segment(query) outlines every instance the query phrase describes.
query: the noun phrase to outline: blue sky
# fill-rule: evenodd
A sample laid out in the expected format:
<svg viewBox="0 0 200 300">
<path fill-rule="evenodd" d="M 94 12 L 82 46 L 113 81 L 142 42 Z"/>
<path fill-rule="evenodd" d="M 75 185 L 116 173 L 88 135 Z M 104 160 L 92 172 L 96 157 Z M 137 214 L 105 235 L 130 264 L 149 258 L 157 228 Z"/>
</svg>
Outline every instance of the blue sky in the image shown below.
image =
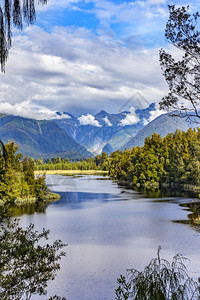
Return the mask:
<svg viewBox="0 0 200 300">
<path fill-rule="evenodd" d="M 65 111 L 77 115 L 88 112 L 94 114 L 102 109 L 112 113 L 116 113 L 122 110 L 128 110 L 131 106 L 140 107 L 146 107 L 153 102 L 159 102 L 168 90 L 159 65 L 159 49 L 163 47 L 175 54 L 175 49 L 165 41 L 164 35 L 165 25 L 168 18 L 168 5 L 190 5 L 191 11 L 196 12 L 200 6 L 200 0 L 182 1 L 150 0 L 121 1 L 95 0 L 80 1 L 76 0 L 49 0 L 48 5 L 42 6 L 37 4 L 37 20 L 34 26 L 28 27 L 20 34 L 16 29 L 13 33 L 13 45 L 6 68 L 6 74 L 1 74 L 0 103 L 0 112 L 15 114 L 27 117 L 44 118 L 52 118 L 55 111 Z"/>
</svg>

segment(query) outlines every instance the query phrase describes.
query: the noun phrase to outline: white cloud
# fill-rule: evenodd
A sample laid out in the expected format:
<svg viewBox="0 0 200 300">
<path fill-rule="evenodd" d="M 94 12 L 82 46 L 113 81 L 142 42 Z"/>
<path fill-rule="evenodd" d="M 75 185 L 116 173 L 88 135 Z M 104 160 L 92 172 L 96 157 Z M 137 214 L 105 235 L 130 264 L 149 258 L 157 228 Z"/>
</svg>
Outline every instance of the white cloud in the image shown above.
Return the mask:
<svg viewBox="0 0 200 300">
<path fill-rule="evenodd" d="M 144 118 L 143 121 L 143 125 L 145 126 L 150 122 L 148 120 Z"/>
<path fill-rule="evenodd" d="M 96 118 L 92 115 L 88 113 L 87 115 L 82 115 L 82 116 L 78 118 L 80 125 L 89 125 L 97 127 L 101 127 L 101 126 L 97 120 L 94 119 Z"/>
<path fill-rule="evenodd" d="M 148 0 L 122 1 L 90 0 L 85 1 L 77 0 L 49 0 L 47 5 L 38 5 L 37 24 L 42 24 L 47 31 L 35 26 L 24 28 L 23 35 L 13 31 L 13 44 L 6 67 L 6 74 L 0 74 L 0 102 L 8 103 L 15 107 L 27 99 L 31 99 L 30 115 L 34 106 L 34 111 L 38 110 L 40 115 L 45 108 L 51 112 L 58 111 L 67 111 L 73 113 L 81 113 L 86 114 L 89 110 L 92 114 L 103 109 L 114 113 L 122 110 L 128 99 L 132 99 L 131 106 L 138 107 L 138 102 L 142 108 L 153 102 L 157 102 L 168 93 L 168 87 L 164 79 L 159 63 L 158 51 L 164 40 L 164 30 L 168 14 L 168 8 L 164 0 Z M 67 16 L 75 9 L 85 12 L 85 26 L 90 29 L 75 27 L 83 24 L 74 17 L 73 22 L 74 26 L 61 27 L 57 25 L 72 23 L 71 16 L 67 22 Z M 139 102 L 133 96 L 137 93 L 143 96 Z M 91 14 L 94 22 L 87 21 L 87 14 Z M 145 42 L 146 38 L 151 45 L 148 51 Z M 17 110 L 22 116 L 26 113 L 22 110 Z M 194 0 L 188 4 L 197 3 Z M 181 4 L 180 0 L 176 4 Z"/>
<path fill-rule="evenodd" d="M 147 119 L 143 119 L 143 125 L 146 125 L 151 122 L 158 117 L 163 114 L 166 114 L 166 111 L 164 110 L 160 110 L 158 106 L 158 104 L 156 104 L 156 109 L 152 111 L 150 111 L 150 117 Z"/>
<path fill-rule="evenodd" d="M 61 112 L 60 111 L 58 115 L 56 112 L 56 119 L 71 119 L 71 116 L 66 113 Z"/>
<path fill-rule="evenodd" d="M 27 100 L 25 101 L 19 102 L 12 104 L 8 102 L 0 102 L 0 113 L 4 113 L 8 115 L 21 116 L 21 117 L 34 119 L 41 120 L 46 119 L 46 120 L 63 118 L 63 116 L 58 116 L 55 111 L 52 111 L 45 107 L 40 107 L 36 105 L 32 105 L 31 100 Z M 65 118 L 71 118 L 70 116 L 66 115 L 65 114 Z"/>
<path fill-rule="evenodd" d="M 95 7 L 92 11 L 95 15 L 98 20 L 99 20 L 101 32 L 109 36 L 115 36 L 115 32 L 112 25 L 117 23 L 120 29 L 120 33 L 124 35 L 137 35 L 137 36 L 150 33 L 152 36 L 152 32 L 160 32 L 162 35 L 162 28 L 164 28 L 168 15 L 168 7 L 166 4 L 166 0 L 148 0 L 146 1 L 136 0 L 132 2 L 126 1 L 121 1 L 119 2 L 115 1 L 97 0 L 93 0 Z M 120 25 L 123 24 L 123 27 Z"/>
<path fill-rule="evenodd" d="M 150 111 L 150 118 L 148 120 L 150 123 L 152 121 L 159 116 L 165 113 L 166 113 L 166 111 L 158 109 L 157 109 L 153 111 Z"/>
<path fill-rule="evenodd" d="M 167 85 L 165 84 L 159 64 L 158 53 L 158 49 L 146 50 L 134 50 L 124 47 L 116 41 L 111 42 L 101 37 L 97 37 L 88 30 L 84 29 L 66 28 L 56 28 L 52 33 L 48 33 L 37 27 L 33 27 L 26 30 L 24 36 L 17 36 L 14 38 L 13 45 L 6 68 L 6 74 L 0 74 L 1 78 L 0 85 L 0 102 L 19 103 L 24 102 L 28 98 L 39 106 L 46 107 L 52 111 L 65 111 L 74 113 L 78 111 L 84 113 L 89 111 L 95 113 L 99 110 L 103 109 L 109 111 L 112 107 L 112 112 L 118 112 L 127 100 L 137 93 L 141 95 L 145 102 L 143 108 L 152 102 L 159 101 L 168 91 Z M 137 102 L 134 98 L 130 104 L 134 107 Z"/>
<path fill-rule="evenodd" d="M 103 121 L 110 127 L 112 127 L 113 126 L 111 122 L 109 120 L 107 116 L 103 118 Z"/>
<path fill-rule="evenodd" d="M 130 107 L 129 111 L 131 112 L 128 114 L 126 114 L 126 117 L 120 121 L 119 125 L 122 126 L 133 125 L 138 123 L 140 119 L 138 117 L 135 112 L 135 111 L 134 107 Z"/>
<path fill-rule="evenodd" d="M 148 0 L 148 3 L 151 4 L 166 4 L 166 0 Z"/>
</svg>

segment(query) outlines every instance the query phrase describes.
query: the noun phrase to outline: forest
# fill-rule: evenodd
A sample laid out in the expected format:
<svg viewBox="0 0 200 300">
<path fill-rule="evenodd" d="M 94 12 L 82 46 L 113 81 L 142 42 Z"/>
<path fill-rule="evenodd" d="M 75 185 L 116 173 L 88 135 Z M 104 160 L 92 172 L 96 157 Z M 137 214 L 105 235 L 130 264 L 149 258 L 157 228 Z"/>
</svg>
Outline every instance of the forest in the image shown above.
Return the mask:
<svg viewBox="0 0 200 300">
<path fill-rule="evenodd" d="M 155 189 L 163 187 L 172 188 L 179 188 L 186 191 L 192 191 L 199 194 L 200 178 L 200 129 L 193 129 L 189 128 L 186 132 L 178 130 L 174 133 L 169 134 L 163 138 L 159 135 L 155 133 L 152 136 L 145 139 L 145 143 L 143 147 L 133 147 L 133 149 L 126 149 L 124 152 L 118 151 L 111 153 L 109 160 L 109 173 L 111 177 L 122 183 L 126 183 L 131 186 L 134 187 L 150 189 Z"/>
<path fill-rule="evenodd" d="M 18 204 L 22 203 L 35 202 L 53 199 L 58 199 L 59 196 L 50 192 L 46 185 L 45 180 L 45 174 L 34 176 L 34 169 L 35 163 L 33 159 L 28 157 L 23 157 L 22 153 L 17 153 L 18 147 L 14 142 L 10 142 L 4 145 L 3 141 L 0 141 L 1 148 L 0 155 L 0 205 L 9 204 Z"/>
</svg>

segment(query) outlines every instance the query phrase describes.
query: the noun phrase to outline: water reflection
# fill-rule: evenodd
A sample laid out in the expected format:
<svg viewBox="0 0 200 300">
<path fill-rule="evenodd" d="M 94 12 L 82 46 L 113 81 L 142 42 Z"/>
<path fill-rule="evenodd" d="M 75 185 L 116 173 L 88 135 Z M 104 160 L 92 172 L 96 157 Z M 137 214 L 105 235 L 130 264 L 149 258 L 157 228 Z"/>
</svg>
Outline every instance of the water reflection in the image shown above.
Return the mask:
<svg viewBox="0 0 200 300">
<path fill-rule="evenodd" d="M 47 175 L 46 183 L 53 193 L 54 192 L 59 193 L 61 200 L 51 203 L 26 204 L 26 205 L 12 207 L 10 210 L 12 216 L 18 217 L 24 214 L 31 215 L 35 213 L 45 214 L 47 208 L 50 204 L 54 207 L 61 207 L 67 209 L 78 209 L 87 207 L 87 205 L 94 206 L 112 201 L 114 202 L 119 201 L 130 201 L 139 199 L 156 203 L 174 203 L 181 206 L 186 210 L 191 212 L 188 216 L 188 218 L 183 220 L 174 220 L 172 221 L 192 225 L 200 227 L 200 200 L 191 198 L 191 194 L 186 193 L 184 194 L 177 190 L 162 189 L 153 191 L 137 189 L 131 189 L 126 186 L 117 186 L 115 181 L 110 181 L 110 178 L 106 176 L 84 175 L 65 176 L 61 175 Z M 105 184 L 105 180 L 110 182 L 108 190 Z"/>
<path fill-rule="evenodd" d="M 155 190 L 147 190 L 134 188 L 134 190 L 135 190 L 143 194 L 144 197 L 151 198 L 165 198 L 178 197 L 187 198 L 194 197 L 194 194 L 191 192 L 185 192 L 179 189 L 164 188 Z"/>
<path fill-rule="evenodd" d="M 57 202 L 53 203 L 46 209 L 39 213 L 20 217 L 20 224 L 24 227 L 33 222 L 38 230 L 44 227 L 50 229 L 50 242 L 58 238 L 67 244 L 67 257 L 62 260 L 61 268 L 56 279 L 49 286 L 49 292 L 48 296 L 56 294 L 64 296 L 71 300 L 97 300 L 114 299 L 114 291 L 116 287 L 116 280 L 120 275 L 125 273 L 126 268 L 134 268 L 142 270 L 155 255 L 158 245 L 162 245 L 162 256 L 169 260 L 177 253 L 181 253 L 190 259 L 191 263 L 188 268 L 195 277 L 199 277 L 200 263 L 200 237 L 192 230 L 196 228 L 171 221 L 175 220 L 190 220 L 187 216 L 190 207 L 185 206 L 181 207 L 179 204 L 193 203 L 194 199 L 182 196 L 174 197 L 170 194 L 160 199 L 160 191 L 151 193 L 132 190 L 117 185 L 113 180 L 100 180 L 105 177 L 95 176 L 69 177 L 65 176 L 55 175 L 47 178 L 47 184 L 51 185 L 51 191 L 60 193 L 61 199 Z M 32 299 L 37 300 L 37 297 Z"/>
<path fill-rule="evenodd" d="M 179 205 L 182 207 L 184 207 L 186 211 L 190 211 L 190 213 L 188 215 L 188 220 L 184 222 L 183 220 L 183 223 L 187 224 L 191 224 L 193 226 L 199 231 L 200 231 L 200 200 L 196 200 L 198 199 L 194 200 L 189 203 L 183 203 Z"/>
<path fill-rule="evenodd" d="M 121 199 L 119 196 L 106 193 L 95 193 L 79 192 L 75 191 L 77 192 L 60 192 L 60 200 L 51 204 L 54 206 L 59 206 L 66 207 L 69 209 L 71 209 L 83 207 L 82 203 L 94 202 L 94 205 L 97 205 L 99 203 L 105 203 L 109 201 L 120 201 Z"/>
<path fill-rule="evenodd" d="M 30 215 L 37 213 L 42 213 L 42 214 L 46 213 L 46 210 L 49 205 L 49 203 L 40 203 L 38 204 L 30 204 L 18 206 L 16 206 L 9 208 L 10 215 L 14 217 L 19 217 L 25 214 Z"/>
</svg>

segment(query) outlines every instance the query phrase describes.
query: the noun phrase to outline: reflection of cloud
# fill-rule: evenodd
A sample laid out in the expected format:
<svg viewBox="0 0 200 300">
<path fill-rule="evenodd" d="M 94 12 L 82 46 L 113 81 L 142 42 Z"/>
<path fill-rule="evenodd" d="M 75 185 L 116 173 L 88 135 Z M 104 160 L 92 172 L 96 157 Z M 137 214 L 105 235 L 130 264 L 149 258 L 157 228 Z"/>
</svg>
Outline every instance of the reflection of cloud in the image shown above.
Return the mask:
<svg viewBox="0 0 200 300">
<path fill-rule="evenodd" d="M 101 119 L 110 127 L 113 126 L 111 122 L 109 120 L 107 116 Z"/>
<path fill-rule="evenodd" d="M 80 125 L 89 125 L 97 127 L 101 127 L 101 126 L 97 120 L 95 120 L 95 117 L 93 115 L 89 114 L 85 115 L 82 115 L 82 116 L 78 118 Z"/>
<path fill-rule="evenodd" d="M 48 108 L 35 105 L 32 104 L 30 100 L 26 100 L 21 102 L 12 104 L 8 102 L 0 102 L 0 113 L 4 113 L 8 115 L 20 116 L 22 117 L 29 118 L 33 118 L 38 120 L 45 119 L 47 120 L 52 119 L 60 119 L 64 117 L 67 118 L 71 118 L 70 116 L 66 114 L 62 115 L 63 114 L 59 115 L 54 111 L 52 111 Z"/>
<path fill-rule="evenodd" d="M 134 107 L 130 107 L 129 111 L 131 112 L 128 114 L 126 114 L 126 117 L 120 121 L 119 125 L 122 126 L 133 125 L 138 123 L 139 121 L 139 119 L 135 112 L 135 111 Z"/>
</svg>

